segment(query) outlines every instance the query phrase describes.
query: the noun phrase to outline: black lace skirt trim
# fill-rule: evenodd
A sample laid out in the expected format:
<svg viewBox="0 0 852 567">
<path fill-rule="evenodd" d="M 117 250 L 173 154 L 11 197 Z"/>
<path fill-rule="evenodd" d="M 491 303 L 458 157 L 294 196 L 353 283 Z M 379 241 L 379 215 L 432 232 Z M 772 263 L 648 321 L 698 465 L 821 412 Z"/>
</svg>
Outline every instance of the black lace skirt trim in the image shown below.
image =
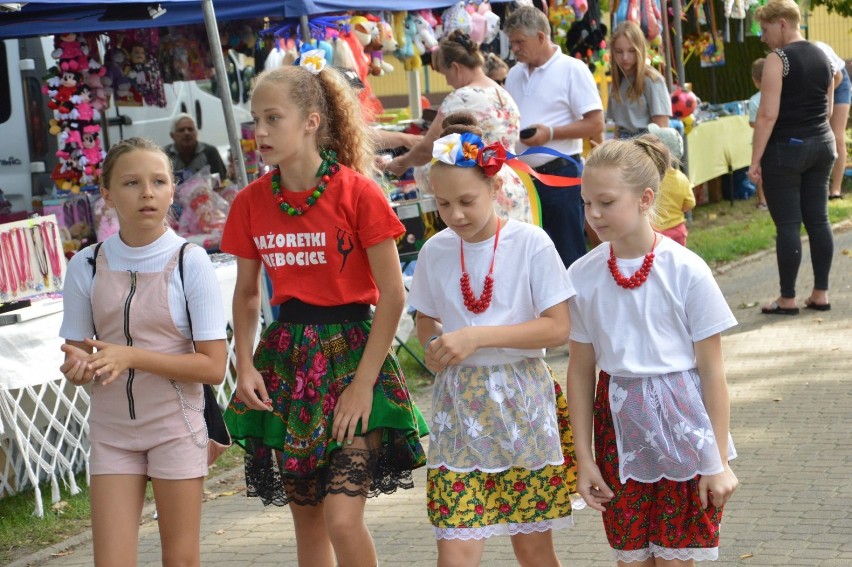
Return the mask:
<svg viewBox="0 0 852 567">
<path fill-rule="evenodd" d="M 260 498 L 264 505 L 284 506 L 293 503 L 299 505 L 318 505 L 329 494 L 343 494 L 355 497 L 375 497 L 381 494 L 391 494 L 400 489 L 410 489 L 414 487 L 412 469 L 421 466 L 414 452 L 410 451 L 404 435 L 400 434 L 396 443 L 384 443 L 376 449 L 341 448 L 332 453 L 328 467 L 319 468 L 308 475 L 293 475 L 281 470 L 281 461 L 276 459 L 276 451 L 266 447 L 255 451 L 247 450 L 245 457 L 245 472 L 247 496 Z"/>
</svg>

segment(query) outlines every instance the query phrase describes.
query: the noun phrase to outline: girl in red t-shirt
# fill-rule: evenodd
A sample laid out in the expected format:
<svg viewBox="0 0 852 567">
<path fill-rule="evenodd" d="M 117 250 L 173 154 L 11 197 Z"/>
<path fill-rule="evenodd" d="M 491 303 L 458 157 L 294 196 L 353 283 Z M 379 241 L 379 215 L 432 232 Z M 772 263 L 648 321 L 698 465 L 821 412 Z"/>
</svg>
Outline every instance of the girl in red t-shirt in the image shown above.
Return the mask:
<svg viewBox="0 0 852 567">
<path fill-rule="evenodd" d="M 246 450 L 246 479 L 249 496 L 260 496 L 264 504 L 289 505 L 294 517 L 299 565 L 320 567 L 340 565 L 376 566 L 376 552 L 363 518 L 366 497 L 412 487 L 411 470 L 426 463 L 419 438 L 428 432 L 420 411 L 412 404 L 400 366 L 390 347 L 403 309 L 405 293 L 394 239 L 404 230 L 377 184 L 365 175 L 372 163 L 370 140 L 355 94 L 335 70 L 325 70 L 321 52 L 307 52 L 299 66 L 277 68 L 258 76 L 251 103 L 259 149 L 264 161 L 276 168 L 241 191 L 233 202 L 220 248 L 237 256 L 238 273 L 233 302 L 238 388 L 225 416 L 233 438 Z M 279 318 L 267 326 L 252 356 L 259 315 L 261 267 L 265 268 L 273 284 L 272 304 L 280 304 Z"/>
</svg>

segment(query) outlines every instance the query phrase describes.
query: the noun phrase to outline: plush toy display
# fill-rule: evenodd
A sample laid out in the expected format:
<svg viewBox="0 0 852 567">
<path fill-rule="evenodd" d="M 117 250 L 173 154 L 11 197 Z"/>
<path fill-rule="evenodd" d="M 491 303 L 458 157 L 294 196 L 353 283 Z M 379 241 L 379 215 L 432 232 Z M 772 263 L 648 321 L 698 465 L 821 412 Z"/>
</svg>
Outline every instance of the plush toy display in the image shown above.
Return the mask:
<svg viewBox="0 0 852 567">
<path fill-rule="evenodd" d="M 87 56 L 98 52 L 90 44 L 94 40 L 78 34 L 69 33 L 56 36 L 53 54 L 59 57 L 57 64 L 48 71 L 42 91 L 48 96 L 48 106 L 55 113 L 49 127 L 50 133 L 57 136 L 58 148 L 56 155 L 59 159 L 51 175 L 60 191 L 78 192 L 82 186 L 96 185 L 104 155 L 99 140 L 100 127 L 99 123 L 109 92 L 103 81 L 105 70 L 95 59 Z"/>
</svg>

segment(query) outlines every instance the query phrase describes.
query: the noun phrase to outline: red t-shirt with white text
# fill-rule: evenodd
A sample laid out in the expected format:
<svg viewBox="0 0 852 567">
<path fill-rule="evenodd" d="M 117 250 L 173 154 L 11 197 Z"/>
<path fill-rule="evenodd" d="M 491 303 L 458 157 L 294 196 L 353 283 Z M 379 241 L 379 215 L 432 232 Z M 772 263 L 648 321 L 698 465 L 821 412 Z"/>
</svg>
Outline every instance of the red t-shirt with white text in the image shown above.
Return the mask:
<svg viewBox="0 0 852 567">
<path fill-rule="evenodd" d="M 398 238 L 405 230 L 377 183 L 342 164 L 339 171 L 331 178 L 322 196 L 301 216 L 290 216 L 281 210 L 272 193 L 270 173 L 253 182 L 239 192 L 231 207 L 221 242 L 221 250 L 243 258 L 260 259 L 270 276 L 274 291 L 270 302 L 275 305 L 294 298 L 313 305 L 332 306 L 350 303 L 376 304 L 379 296 L 370 268 L 366 249 L 390 238 Z M 288 203 L 293 206 L 303 205 L 313 190 L 301 192 L 285 192 Z"/>
</svg>

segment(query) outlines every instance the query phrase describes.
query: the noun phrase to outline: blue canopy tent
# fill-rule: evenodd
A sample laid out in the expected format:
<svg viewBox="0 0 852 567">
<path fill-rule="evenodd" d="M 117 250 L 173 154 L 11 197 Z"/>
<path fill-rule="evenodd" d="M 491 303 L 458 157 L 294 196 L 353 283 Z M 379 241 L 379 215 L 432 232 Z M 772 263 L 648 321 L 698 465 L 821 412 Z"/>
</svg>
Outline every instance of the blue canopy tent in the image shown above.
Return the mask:
<svg viewBox="0 0 852 567">
<path fill-rule="evenodd" d="M 132 28 L 161 27 L 205 23 L 217 77 L 227 77 L 222 49 L 216 22 L 257 17 L 299 18 L 306 26 L 308 16 L 356 9 L 360 11 L 440 9 L 453 4 L 453 0 L 367 0 L 354 6 L 351 1 L 331 0 L 215 0 L 125 0 L 119 3 L 112 0 L 41 0 L 37 2 L 0 4 L 0 39 L 39 36 L 71 32 L 100 32 Z M 245 186 L 247 179 L 234 118 L 227 79 L 218 82 L 233 157 L 234 155 L 238 183 Z M 409 72 L 409 96 L 412 116 L 420 117 L 419 73 Z M 497 3 L 508 0 L 491 0 Z"/>
</svg>

